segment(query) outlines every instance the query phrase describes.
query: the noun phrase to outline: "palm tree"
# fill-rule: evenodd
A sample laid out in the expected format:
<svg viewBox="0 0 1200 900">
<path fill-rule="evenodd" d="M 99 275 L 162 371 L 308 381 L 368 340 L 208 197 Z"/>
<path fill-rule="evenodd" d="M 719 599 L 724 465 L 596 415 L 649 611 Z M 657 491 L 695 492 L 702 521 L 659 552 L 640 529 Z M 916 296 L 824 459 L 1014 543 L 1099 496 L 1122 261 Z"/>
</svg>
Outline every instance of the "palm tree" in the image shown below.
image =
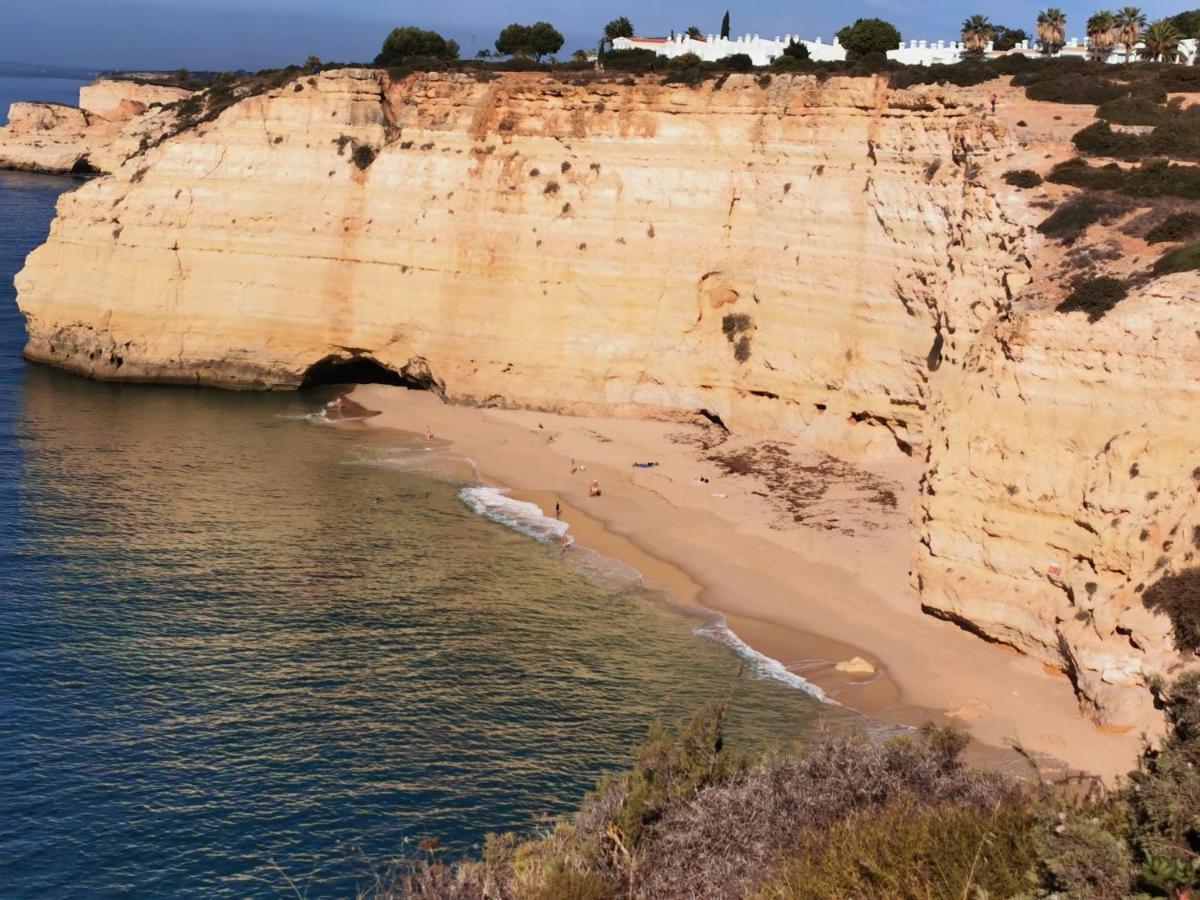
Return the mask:
<svg viewBox="0 0 1200 900">
<path fill-rule="evenodd" d="M 1058 7 L 1051 7 L 1038 13 L 1037 19 L 1036 30 L 1043 52 L 1047 55 L 1052 55 L 1064 46 L 1066 27 L 1066 16 Z"/>
<path fill-rule="evenodd" d="M 962 24 L 961 39 L 968 52 L 974 54 L 981 54 L 995 38 L 995 29 L 986 16 L 977 14 L 964 20 Z"/>
<path fill-rule="evenodd" d="M 1143 46 L 1138 53 L 1142 59 L 1170 63 L 1176 62 L 1180 55 L 1179 45 L 1185 36 L 1168 19 L 1160 19 L 1150 24 L 1141 35 Z"/>
<path fill-rule="evenodd" d="M 1126 63 L 1130 60 L 1134 46 L 1138 43 L 1147 21 L 1146 17 L 1138 7 L 1127 6 L 1115 12 L 1116 35 L 1118 42 L 1124 45 L 1125 49 Z"/>
<path fill-rule="evenodd" d="M 1107 59 L 1117 39 L 1116 30 L 1116 20 L 1112 13 L 1107 11 L 1099 11 L 1091 16 L 1087 21 L 1086 30 L 1089 50 L 1096 61 L 1103 61 Z"/>
</svg>

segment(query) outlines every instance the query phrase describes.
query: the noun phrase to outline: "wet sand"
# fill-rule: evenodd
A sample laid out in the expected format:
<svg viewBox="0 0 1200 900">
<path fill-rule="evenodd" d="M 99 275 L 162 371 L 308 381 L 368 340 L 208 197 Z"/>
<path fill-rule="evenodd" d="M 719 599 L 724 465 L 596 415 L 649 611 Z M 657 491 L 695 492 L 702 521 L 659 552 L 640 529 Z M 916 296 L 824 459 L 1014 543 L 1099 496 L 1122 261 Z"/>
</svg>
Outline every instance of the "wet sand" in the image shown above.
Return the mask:
<svg viewBox="0 0 1200 900">
<path fill-rule="evenodd" d="M 706 423 L 575 417 L 520 410 L 476 409 L 446 405 L 433 394 L 371 384 L 354 390 L 354 400 L 382 414 L 346 427 L 396 428 L 422 436 L 429 427 L 438 442 L 474 462 L 483 478 L 552 513 L 557 500 L 578 544 L 628 563 L 680 605 L 716 611 L 743 641 L 819 687 L 835 700 L 881 720 L 914 724 L 951 718 L 963 723 L 978 741 L 997 749 L 1019 742 L 1025 749 L 1107 777 L 1129 770 L 1139 748 L 1139 736 L 1104 733 L 1081 715 L 1067 679 L 1010 650 L 983 641 L 950 624 L 922 614 L 907 571 L 911 544 L 906 515 L 916 490 L 919 468 L 906 458 L 856 465 L 799 444 L 789 435 L 732 435 Z M 841 672 L 835 666 L 858 656 L 876 668 L 873 674 Z M 589 498 L 588 487 L 598 479 L 603 495 Z M 633 462 L 658 462 L 654 468 L 633 468 Z"/>
</svg>

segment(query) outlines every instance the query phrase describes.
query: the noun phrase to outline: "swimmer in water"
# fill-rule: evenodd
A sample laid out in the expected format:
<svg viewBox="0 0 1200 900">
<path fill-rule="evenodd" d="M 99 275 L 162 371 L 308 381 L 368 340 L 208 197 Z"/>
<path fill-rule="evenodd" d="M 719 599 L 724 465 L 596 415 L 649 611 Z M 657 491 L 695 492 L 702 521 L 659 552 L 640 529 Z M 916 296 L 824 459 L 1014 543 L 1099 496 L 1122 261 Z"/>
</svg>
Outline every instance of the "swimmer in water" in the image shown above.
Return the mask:
<svg viewBox="0 0 1200 900">
<path fill-rule="evenodd" d="M 565 555 L 565 553 L 573 547 L 574 539 L 568 533 L 564 532 L 562 536 L 560 555 Z"/>
</svg>

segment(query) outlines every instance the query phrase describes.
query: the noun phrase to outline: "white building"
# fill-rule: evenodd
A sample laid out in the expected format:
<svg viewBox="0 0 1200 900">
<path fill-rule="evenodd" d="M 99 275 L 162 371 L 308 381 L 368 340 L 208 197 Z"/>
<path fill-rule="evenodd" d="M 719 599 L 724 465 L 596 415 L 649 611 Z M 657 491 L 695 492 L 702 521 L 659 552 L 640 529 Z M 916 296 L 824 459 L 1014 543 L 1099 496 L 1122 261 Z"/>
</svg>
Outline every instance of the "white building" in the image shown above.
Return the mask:
<svg viewBox="0 0 1200 900">
<path fill-rule="evenodd" d="M 722 38 L 711 35 L 696 39 L 685 35 L 663 38 L 618 38 L 613 41 L 614 50 L 649 49 L 664 57 L 673 58 L 690 53 L 707 62 L 715 62 L 734 54 L 747 54 L 756 66 L 766 66 L 783 54 L 784 49 L 793 41 L 806 46 L 813 61 L 843 61 L 847 54 L 836 37 L 828 44 L 819 37 L 812 40 L 803 39 L 796 35 L 776 36 L 773 40 L 750 34 L 734 38 Z M 967 51 L 962 42 L 911 40 L 887 54 L 888 58 L 904 64 L 949 64 L 959 62 Z M 984 53 L 989 59 L 1012 53 L 1040 55 L 1040 46 L 1034 42 L 1023 42 L 1010 51 L 996 51 L 989 45 Z M 1086 44 L 1074 37 L 1054 56 L 1087 56 Z M 1180 43 L 1185 63 L 1197 63 L 1197 41 L 1189 39 Z M 1118 47 L 1106 61 L 1113 64 L 1125 61 L 1124 50 Z"/>
</svg>

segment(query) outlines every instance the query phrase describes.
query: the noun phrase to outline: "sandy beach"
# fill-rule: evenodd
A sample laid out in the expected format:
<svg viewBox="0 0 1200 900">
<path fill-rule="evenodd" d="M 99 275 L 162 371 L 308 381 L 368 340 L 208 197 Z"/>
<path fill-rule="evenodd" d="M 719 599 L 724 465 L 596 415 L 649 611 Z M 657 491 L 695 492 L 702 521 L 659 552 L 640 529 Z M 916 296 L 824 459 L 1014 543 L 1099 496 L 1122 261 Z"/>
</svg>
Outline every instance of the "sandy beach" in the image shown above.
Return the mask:
<svg viewBox="0 0 1200 900">
<path fill-rule="evenodd" d="M 961 721 L 982 744 L 1004 749 L 1014 742 L 1075 768 L 1109 777 L 1128 771 L 1140 746 L 1140 735 L 1106 733 L 1081 715 L 1067 677 L 1037 662 L 922 613 L 908 573 L 911 544 L 907 520 L 919 473 L 913 461 L 900 457 L 853 464 L 804 445 L 784 434 L 731 434 L 710 423 L 576 417 L 521 410 L 479 409 L 446 405 L 433 394 L 371 384 L 354 389 L 353 400 L 381 413 L 350 427 L 401 429 L 421 436 L 429 428 L 438 442 L 476 464 L 481 477 L 552 513 L 557 501 L 577 543 L 629 563 L 681 605 L 718 611 L 741 640 L 819 686 L 829 697 L 878 719 L 914 724 L 949 719 Z M 838 671 L 837 665 L 857 658 L 868 661 L 875 673 Z M 603 494 L 588 497 L 594 479 Z"/>
</svg>

